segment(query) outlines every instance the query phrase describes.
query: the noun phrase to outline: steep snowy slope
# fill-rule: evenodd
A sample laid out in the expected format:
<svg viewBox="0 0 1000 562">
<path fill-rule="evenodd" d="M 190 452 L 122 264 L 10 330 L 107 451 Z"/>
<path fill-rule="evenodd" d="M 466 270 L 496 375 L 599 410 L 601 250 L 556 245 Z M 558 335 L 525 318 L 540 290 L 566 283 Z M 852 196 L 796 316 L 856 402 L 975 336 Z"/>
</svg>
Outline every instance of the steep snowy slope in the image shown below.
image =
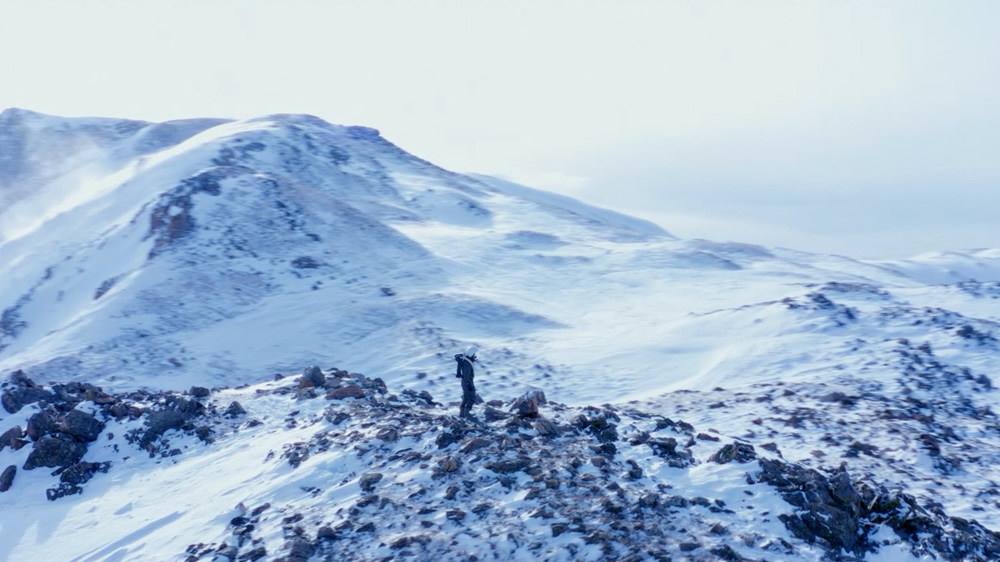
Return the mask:
<svg viewBox="0 0 1000 562">
<path fill-rule="evenodd" d="M 4 113 L 3 145 L 13 147 L 2 190 L 18 201 L 0 212 L 0 230 L 9 233 L 0 246 L 0 311 L 0 369 L 28 368 L 45 379 L 79 378 L 118 389 L 240 383 L 310 364 L 349 364 L 412 388 L 429 389 L 447 380 L 450 354 L 473 341 L 483 347 L 489 373 L 482 384 L 504 391 L 544 386 L 568 402 L 624 398 L 733 377 L 755 353 L 754 331 L 705 313 L 754 305 L 806 294 L 805 284 L 862 282 L 919 294 L 927 280 L 992 279 L 998 259 L 987 251 L 965 257 L 963 268 L 926 258 L 898 264 L 865 264 L 843 258 L 704 241 L 678 241 L 654 225 L 500 180 L 451 174 L 400 150 L 368 128 L 334 126 L 308 116 L 274 116 L 241 122 L 202 120 L 157 124 L 103 120 L 68 120 L 11 109 Z M 759 334 L 767 347 L 781 344 L 767 326 Z M 699 330 L 713 335 L 705 341 L 684 337 Z M 892 292 L 893 304 L 910 297 Z M 24 199 L 25 185 L 35 196 Z"/>
<path fill-rule="evenodd" d="M 99 119 L 64 119 L 8 109 L 0 120 L 0 382 L 20 368 L 36 381 L 96 384 L 136 409 L 110 411 L 111 404 L 65 403 L 53 414 L 44 393 L 10 383 L 4 391 L 34 399 L 0 412 L 0 434 L 35 417 L 35 436 L 8 435 L 23 448 L 0 448 L 0 466 L 18 466 L 14 487 L 1 496 L 32 516 L 0 518 L 0 554 L 19 559 L 136 560 L 185 550 L 195 559 L 250 559 L 256 547 L 290 556 L 297 535 L 313 546 L 312 559 L 333 559 L 353 550 L 366 560 L 400 554 L 433 561 L 454 550 L 484 558 L 620 559 L 639 539 L 609 523 L 592 529 L 576 522 L 632 502 L 636 525 L 652 507 L 667 522 L 678 506 L 650 505 L 653 492 L 682 497 L 757 498 L 733 514 L 708 510 L 634 535 L 660 545 L 637 559 L 711 560 L 737 552 L 750 559 L 791 560 L 833 558 L 986 560 L 990 534 L 966 520 L 1000 530 L 995 467 L 1000 459 L 1000 390 L 1000 252 L 984 250 L 930 254 L 895 262 L 869 262 L 738 243 L 678 239 L 650 223 L 493 178 L 453 174 L 402 151 L 368 128 L 335 126 L 305 115 L 278 115 L 243 121 L 197 120 L 157 124 Z M 558 405 L 542 416 L 562 427 L 556 437 L 528 422 L 496 417 L 487 425 L 454 429 L 463 439 L 486 438 L 491 452 L 447 478 L 426 478 L 431 465 L 456 452 L 437 442 L 459 396 L 452 355 L 473 343 L 482 349 L 476 384 L 482 397 L 508 406 L 524 392 L 539 389 Z M 408 404 L 423 390 L 445 404 L 413 412 L 379 390 L 331 412 L 316 392 L 270 379 L 309 367 L 339 365 L 381 380 Z M 23 469 L 48 426 L 80 409 L 107 424 L 100 443 L 56 471 Z M 124 440 L 181 402 L 155 391 L 215 387 L 209 403 L 220 411 L 237 398 L 264 427 L 192 411 L 161 440 Z M 231 538 L 255 518 L 229 529 L 240 501 L 303 514 L 315 527 L 385 515 L 392 523 L 329 545 L 314 530 L 262 515 L 253 539 Z M 560 503 L 561 487 L 537 497 L 538 473 L 499 483 L 490 460 L 529 457 L 556 473 L 571 457 L 552 460 L 541 451 L 559 449 L 584 461 L 562 476 L 589 490 Z M 800 505 L 787 478 L 835 480 L 842 464 L 856 493 L 881 489 L 876 498 L 852 499 L 836 529 L 825 528 L 827 503 Z M 725 442 L 753 445 L 757 455 L 743 468 L 708 460 Z M 360 471 L 380 471 L 398 488 L 377 500 L 358 492 Z M 46 501 L 43 491 L 87 471 L 98 472 L 80 495 Z M 604 439 L 574 416 L 616 413 L 623 436 Z M 450 485 L 499 510 L 457 516 Z M 678 439 L 677 454 L 692 462 L 679 468 L 646 440 Z M 240 464 L 220 472 L 221 489 L 205 475 L 226 457 Z M 953 544 L 974 535 L 983 539 L 970 555 Z M 698 429 L 677 431 L 657 417 L 685 420 Z M 217 446 L 194 434 L 207 423 L 219 437 Z M 891 495 L 893 516 L 873 508 Z M 403 433 L 388 441 L 375 435 L 388 427 Z M 714 523 L 746 532 L 714 535 Z M 146 488 L 177 498 L 176 508 Z M 169 460 L 171 441 L 186 443 Z M 290 461 L 305 450 L 313 461 Z"/>
</svg>

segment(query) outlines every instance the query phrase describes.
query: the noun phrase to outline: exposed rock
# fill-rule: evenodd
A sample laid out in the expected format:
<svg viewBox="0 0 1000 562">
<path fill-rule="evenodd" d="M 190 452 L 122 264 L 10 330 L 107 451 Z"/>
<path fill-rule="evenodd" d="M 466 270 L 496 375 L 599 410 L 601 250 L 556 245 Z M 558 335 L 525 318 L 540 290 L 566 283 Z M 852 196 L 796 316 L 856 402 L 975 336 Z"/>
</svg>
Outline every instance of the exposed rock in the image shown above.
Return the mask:
<svg viewBox="0 0 1000 562">
<path fill-rule="evenodd" d="M 746 463 L 756 459 L 756 453 L 753 446 L 745 443 L 737 442 L 725 445 L 719 450 L 712 454 L 708 459 L 709 462 L 715 462 L 721 464 L 725 464 L 733 461 L 741 463 Z"/>
<path fill-rule="evenodd" d="M 315 551 L 315 546 L 310 542 L 302 538 L 293 539 L 288 545 L 289 551 L 287 556 L 282 559 L 286 562 L 305 562 L 312 556 Z"/>
<path fill-rule="evenodd" d="M 60 417 L 57 411 L 51 407 L 34 414 L 28 419 L 25 432 L 33 441 L 37 441 L 46 435 L 53 433 L 59 429 L 60 421 Z"/>
<path fill-rule="evenodd" d="M 239 557 L 239 562 L 255 562 L 268 555 L 265 547 L 261 546 L 249 551 L 243 554 Z"/>
<path fill-rule="evenodd" d="M 16 474 L 16 466 L 10 464 L 0 475 L 0 492 L 5 492 L 11 488 L 14 479 Z"/>
<path fill-rule="evenodd" d="M 339 537 L 335 531 L 328 525 L 325 525 L 320 527 L 317 531 L 317 540 L 324 541 L 328 541 L 337 540 Z"/>
<path fill-rule="evenodd" d="M 306 369 L 303 375 L 299 380 L 299 388 L 322 387 L 326 384 L 326 378 L 319 366 L 313 366 Z"/>
<path fill-rule="evenodd" d="M 846 471 L 840 471 L 831 478 L 826 477 L 817 471 L 768 459 L 759 460 L 762 471 L 757 480 L 773 485 L 782 495 L 785 500 L 801 510 L 793 514 L 785 514 L 778 516 L 789 530 L 798 538 L 812 542 L 821 542 L 832 550 L 844 550 L 860 555 L 865 551 L 864 540 L 860 531 L 862 508 L 860 495 L 852 486 Z"/>
<path fill-rule="evenodd" d="M 461 435 L 454 431 L 442 431 L 436 439 L 437 448 L 446 448 L 452 444 L 461 441 Z"/>
<path fill-rule="evenodd" d="M 23 406 L 44 400 L 51 401 L 55 400 L 55 395 L 49 391 L 43 389 L 27 376 L 20 369 L 11 376 L 10 382 L 16 387 L 4 391 L 0 398 L 0 404 L 10 413 L 17 413 Z"/>
<path fill-rule="evenodd" d="M 515 459 L 502 460 L 487 464 L 485 467 L 499 474 L 509 474 L 526 469 L 532 464 L 530 458 L 520 457 Z"/>
<path fill-rule="evenodd" d="M 223 414 L 227 417 L 236 417 L 247 413 L 240 403 L 236 401 L 232 401 Z"/>
<path fill-rule="evenodd" d="M 20 425 L 16 425 L 0 435 L 0 451 L 9 446 L 13 448 L 16 440 L 24 439 L 24 434 Z"/>
<path fill-rule="evenodd" d="M 366 396 L 364 390 L 361 386 L 355 385 L 348 385 L 330 391 L 326 396 L 327 399 L 363 398 Z"/>
<path fill-rule="evenodd" d="M 484 409 L 483 416 L 487 422 L 492 422 L 507 419 L 512 415 L 487 405 Z"/>
<path fill-rule="evenodd" d="M 541 435 L 546 436 L 558 436 L 561 432 L 559 428 L 556 424 L 549 420 L 543 418 L 535 421 L 533 425 L 534 429 Z"/>
<path fill-rule="evenodd" d="M 60 486 L 46 490 L 46 496 L 49 501 L 53 501 L 59 498 L 80 493 L 82 492 L 81 485 L 89 481 L 97 472 L 107 473 L 111 465 L 110 462 L 95 463 L 87 462 L 81 462 L 68 467 L 60 474 Z"/>
<path fill-rule="evenodd" d="M 377 483 L 382 480 L 383 476 L 382 473 L 367 473 L 361 476 L 359 480 L 359 484 L 362 490 L 366 492 L 370 492 L 374 490 Z"/>
<path fill-rule="evenodd" d="M 26 471 L 39 467 L 60 467 L 69 466 L 78 462 L 86 452 L 86 445 L 74 440 L 46 435 L 35 443 L 23 467 Z"/>
<path fill-rule="evenodd" d="M 400 437 L 399 431 L 394 428 L 383 428 L 376 433 L 376 438 L 386 442 L 393 442 L 397 441 Z"/>
<path fill-rule="evenodd" d="M 202 398 L 210 396 L 211 392 L 208 388 L 196 386 L 192 386 L 189 391 L 190 395 L 196 398 Z"/>
<path fill-rule="evenodd" d="M 143 448 L 150 444 L 167 431 L 174 429 L 180 429 L 187 422 L 187 417 L 182 412 L 174 410 L 160 410 L 151 412 L 147 415 L 145 424 L 147 428 L 140 440 L 140 444 Z"/>
<path fill-rule="evenodd" d="M 474 437 L 463 444 L 460 450 L 463 454 L 467 454 L 487 446 L 491 443 L 487 439 L 480 437 Z"/>
<path fill-rule="evenodd" d="M 522 418 L 535 418 L 539 416 L 539 401 L 537 397 L 522 396 L 513 403 L 509 410 Z"/>
<path fill-rule="evenodd" d="M 71 435 L 81 442 L 92 442 L 96 440 L 104 428 L 104 424 L 91 415 L 75 409 L 65 415 L 59 428 L 64 432 Z"/>
<path fill-rule="evenodd" d="M 456 458 L 452 456 L 447 456 L 438 462 L 439 467 L 445 472 L 454 472 L 458 470 L 461 465 L 460 461 Z"/>
</svg>

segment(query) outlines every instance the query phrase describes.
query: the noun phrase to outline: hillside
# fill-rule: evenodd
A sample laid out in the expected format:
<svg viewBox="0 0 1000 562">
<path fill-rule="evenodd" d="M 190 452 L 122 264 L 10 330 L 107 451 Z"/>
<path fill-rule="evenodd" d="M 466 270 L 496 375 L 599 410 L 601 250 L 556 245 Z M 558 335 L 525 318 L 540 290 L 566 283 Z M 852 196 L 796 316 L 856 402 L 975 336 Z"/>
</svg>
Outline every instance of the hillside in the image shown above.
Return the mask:
<svg viewBox="0 0 1000 562">
<path fill-rule="evenodd" d="M 776 560 L 995 560 L 1000 511 L 995 465 L 1000 459 L 997 376 L 1000 363 L 1000 250 L 985 248 L 877 262 L 731 242 L 678 239 L 654 224 L 496 178 L 451 173 L 398 148 L 373 129 L 333 125 L 305 115 L 276 115 L 241 121 L 202 119 L 158 123 L 105 119 L 68 119 L 9 109 L 0 116 L 0 470 L 13 477 L 0 498 L 0 560 L 247 560 L 355 559 Z M 452 356 L 472 343 L 480 347 L 476 386 L 490 406 L 478 406 L 476 425 L 454 420 L 460 393 Z M 517 399 L 537 391 L 547 398 L 537 415 L 519 416 Z"/>
</svg>

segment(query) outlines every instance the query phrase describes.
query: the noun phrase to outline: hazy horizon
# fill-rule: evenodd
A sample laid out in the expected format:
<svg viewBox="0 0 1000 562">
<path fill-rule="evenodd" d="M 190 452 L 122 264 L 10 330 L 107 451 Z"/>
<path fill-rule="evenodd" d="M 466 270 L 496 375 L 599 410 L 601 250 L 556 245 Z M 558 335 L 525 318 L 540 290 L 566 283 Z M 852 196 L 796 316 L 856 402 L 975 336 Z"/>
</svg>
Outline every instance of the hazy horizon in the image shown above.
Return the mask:
<svg viewBox="0 0 1000 562">
<path fill-rule="evenodd" d="M 406 150 L 451 170 L 496 175 L 654 221 L 680 237 L 750 242 L 868 258 L 903 257 L 927 251 L 1000 246 L 1000 230 L 991 212 L 1000 202 L 1000 106 L 1000 37 L 994 31 L 1000 5 L 989 2 L 801 2 L 622 2 L 336 2 L 240 3 L 231 1 L 144 3 L 47 1 L 0 7 L 0 45 L 9 56 L 0 61 L 0 108 L 16 107 L 63 116 L 105 116 L 155 121 L 197 117 L 247 118 L 273 113 L 310 113 L 334 123 L 372 126 Z"/>
</svg>

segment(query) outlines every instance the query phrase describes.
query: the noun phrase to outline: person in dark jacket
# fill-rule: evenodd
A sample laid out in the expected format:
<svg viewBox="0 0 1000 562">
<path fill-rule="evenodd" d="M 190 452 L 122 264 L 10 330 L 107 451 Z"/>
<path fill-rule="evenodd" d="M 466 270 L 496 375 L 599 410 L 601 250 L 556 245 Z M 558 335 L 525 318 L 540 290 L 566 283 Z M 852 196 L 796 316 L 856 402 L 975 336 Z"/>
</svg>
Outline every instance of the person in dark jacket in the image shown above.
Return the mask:
<svg viewBox="0 0 1000 562">
<path fill-rule="evenodd" d="M 476 401 L 476 392 L 474 382 L 474 369 L 473 364 L 477 359 L 478 348 L 475 346 L 471 346 L 463 353 L 455 355 L 457 366 L 456 377 L 461 379 L 463 395 L 460 410 L 460 417 L 465 418 L 471 418 L 471 410 Z"/>
</svg>

